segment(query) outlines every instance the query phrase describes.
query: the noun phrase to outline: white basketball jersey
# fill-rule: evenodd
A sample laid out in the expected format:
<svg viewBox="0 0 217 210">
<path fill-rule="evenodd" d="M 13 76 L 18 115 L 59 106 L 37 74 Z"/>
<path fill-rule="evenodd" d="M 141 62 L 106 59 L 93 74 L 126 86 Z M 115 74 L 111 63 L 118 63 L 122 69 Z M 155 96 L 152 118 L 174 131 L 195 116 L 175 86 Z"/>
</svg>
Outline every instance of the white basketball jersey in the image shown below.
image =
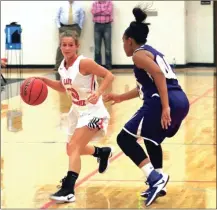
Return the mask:
<svg viewBox="0 0 217 210">
<path fill-rule="evenodd" d="M 110 116 L 105 107 L 101 96 L 96 104 L 90 104 L 87 100 L 91 93 L 97 90 L 98 86 L 96 76 L 92 74 L 88 75 L 81 75 L 79 68 L 81 59 L 85 59 L 85 56 L 79 55 L 71 67 L 68 68 L 68 71 L 64 66 L 64 59 L 62 62 L 58 70 L 59 74 L 60 74 L 62 83 L 65 88 L 67 92 L 71 97 L 73 104 L 68 114 L 68 129 L 67 134 L 72 135 L 75 129 L 85 126 L 90 122 L 90 120 L 96 117 L 103 119 L 103 123 L 104 127 L 100 130 L 105 134 L 107 129 L 108 124 L 108 120 Z M 101 132 L 98 133 L 101 135 Z"/>
<path fill-rule="evenodd" d="M 93 92 L 97 90 L 98 86 L 97 79 L 96 81 L 96 76 L 92 74 L 88 75 L 82 75 L 79 70 L 80 61 L 86 57 L 79 55 L 71 67 L 68 68 L 68 71 L 64 66 L 64 59 L 62 62 L 60 66 L 58 71 L 61 77 L 62 83 L 66 90 L 68 94 L 69 95 L 70 95 L 72 99 L 72 103 L 78 108 L 82 109 L 82 107 L 86 106 L 90 108 L 91 107 L 96 107 L 100 105 L 104 105 L 102 99 L 102 97 L 99 98 L 98 103 L 94 105 L 87 102 L 88 95 L 89 97 L 92 92 Z"/>
</svg>

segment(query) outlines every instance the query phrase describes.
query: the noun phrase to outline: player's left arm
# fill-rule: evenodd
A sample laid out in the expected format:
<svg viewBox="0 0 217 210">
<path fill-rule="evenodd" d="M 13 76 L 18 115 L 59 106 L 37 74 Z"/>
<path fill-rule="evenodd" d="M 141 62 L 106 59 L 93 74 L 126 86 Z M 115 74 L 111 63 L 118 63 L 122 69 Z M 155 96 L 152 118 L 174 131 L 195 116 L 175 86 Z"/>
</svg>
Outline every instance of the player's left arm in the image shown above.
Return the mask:
<svg viewBox="0 0 217 210">
<path fill-rule="evenodd" d="M 99 65 L 94 61 L 92 59 L 88 59 L 82 59 L 80 62 L 80 70 L 82 71 L 81 73 L 88 75 L 88 74 L 92 74 L 102 78 L 104 78 L 100 86 L 97 91 L 99 95 L 99 96 L 103 94 L 108 87 L 110 86 L 114 79 L 114 75 L 109 71 L 103 67 Z"/>
<path fill-rule="evenodd" d="M 153 78 L 157 87 L 161 100 L 163 110 L 165 107 L 165 109 L 169 108 L 169 104 L 168 93 L 167 88 L 166 79 L 163 73 L 159 67 L 145 52 L 141 50 L 136 52 L 133 57 L 133 60 L 136 66 L 139 68 L 146 70 Z"/>
</svg>

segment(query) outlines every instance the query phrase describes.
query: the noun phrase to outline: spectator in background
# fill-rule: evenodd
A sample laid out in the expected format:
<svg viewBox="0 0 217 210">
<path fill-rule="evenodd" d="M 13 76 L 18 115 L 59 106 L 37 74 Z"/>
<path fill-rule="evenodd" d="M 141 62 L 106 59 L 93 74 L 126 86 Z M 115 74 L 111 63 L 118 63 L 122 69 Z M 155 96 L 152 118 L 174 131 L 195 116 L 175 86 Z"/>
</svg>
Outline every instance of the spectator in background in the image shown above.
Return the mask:
<svg viewBox="0 0 217 210">
<path fill-rule="evenodd" d="M 112 63 L 111 42 L 112 38 L 111 36 L 112 28 L 111 24 L 113 21 L 113 5 L 112 1 L 108 0 L 98 0 L 100 1 L 95 1 L 92 5 L 92 7 L 91 12 L 93 16 L 94 28 L 94 34 L 95 54 L 95 60 L 98 64 L 102 65 L 101 51 L 102 39 L 104 40 L 105 50 L 105 58 L 106 68 L 110 70 L 112 69 Z"/>
<path fill-rule="evenodd" d="M 69 30 L 76 31 L 79 37 L 80 37 L 84 21 L 85 17 L 85 13 L 83 9 L 80 7 L 79 3 L 76 2 L 72 0 L 67 0 L 69 1 L 64 1 L 61 3 L 62 5 L 63 6 L 59 7 L 56 17 L 56 23 L 59 30 L 59 35 L 67 30 Z M 63 56 L 59 45 L 58 47 L 56 57 L 56 61 L 55 70 L 58 71 L 58 69 L 62 60 L 63 60 Z"/>
</svg>

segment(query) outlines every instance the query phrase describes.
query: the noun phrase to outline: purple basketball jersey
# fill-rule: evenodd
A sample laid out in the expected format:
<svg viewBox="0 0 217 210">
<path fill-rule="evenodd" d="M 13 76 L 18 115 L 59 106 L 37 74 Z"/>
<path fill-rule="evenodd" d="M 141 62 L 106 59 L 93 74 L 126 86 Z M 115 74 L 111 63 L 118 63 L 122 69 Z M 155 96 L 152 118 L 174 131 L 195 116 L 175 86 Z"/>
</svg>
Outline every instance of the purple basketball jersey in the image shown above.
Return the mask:
<svg viewBox="0 0 217 210">
<path fill-rule="evenodd" d="M 154 62 L 159 66 L 161 70 L 164 74 L 166 79 L 168 91 L 173 89 L 176 90 L 181 90 L 181 88 L 179 84 L 176 76 L 172 68 L 165 59 L 163 54 L 152 47 L 148 45 L 143 45 L 135 51 L 135 52 L 139 50 L 145 50 L 151 52 L 154 56 Z M 143 99 L 156 93 L 158 93 L 158 91 L 154 81 L 151 75 L 146 71 L 142 69 L 140 69 L 134 65 L 134 72 L 137 82 L 137 86 L 139 90 L 140 94 L 140 98 Z"/>
</svg>

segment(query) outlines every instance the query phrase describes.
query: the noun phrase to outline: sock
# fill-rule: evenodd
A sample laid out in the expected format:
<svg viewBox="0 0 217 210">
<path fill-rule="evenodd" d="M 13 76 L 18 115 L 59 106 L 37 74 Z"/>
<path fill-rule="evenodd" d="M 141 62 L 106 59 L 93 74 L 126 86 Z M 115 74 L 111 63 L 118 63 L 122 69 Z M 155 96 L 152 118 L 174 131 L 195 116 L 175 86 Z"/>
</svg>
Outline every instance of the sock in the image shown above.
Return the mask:
<svg viewBox="0 0 217 210">
<path fill-rule="evenodd" d="M 95 147 L 95 151 L 93 155 L 95 157 L 99 157 L 100 155 L 101 148 L 94 146 Z"/>
<path fill-rule="evenodd" d="M 77 180 L 79 174 L 75 172 L 71 171 L 68 171 L 67 176 L 67 177 L 71 177 L 71 179 L 73 179 Z"/>
<path fill-rule="evenodd" d="M 69 188 L 73 190 L 73 194 L 74 192 L 74 187 L 77 179 L 79 175 L 78 173 L 72 171 L 68 171 L 67 176 L 67 178 L 68 182 L 67 180 L 68 186 Z"/>
<path fill-rule="evenodd" d="M 154 169 L 153 165 L 151 163 L 147 163 L 149 164 L 144 165 L 141 169 L 144 173 L 146 177 L 147 179 L 150 174 Z"/>
<path fill-rule="evenodd" d="M 159 169 L 155 169 L 158 173 L 162 174 L 163 173 L 163 169 L 161 168 L 157 168 Z"/>
</svg>

